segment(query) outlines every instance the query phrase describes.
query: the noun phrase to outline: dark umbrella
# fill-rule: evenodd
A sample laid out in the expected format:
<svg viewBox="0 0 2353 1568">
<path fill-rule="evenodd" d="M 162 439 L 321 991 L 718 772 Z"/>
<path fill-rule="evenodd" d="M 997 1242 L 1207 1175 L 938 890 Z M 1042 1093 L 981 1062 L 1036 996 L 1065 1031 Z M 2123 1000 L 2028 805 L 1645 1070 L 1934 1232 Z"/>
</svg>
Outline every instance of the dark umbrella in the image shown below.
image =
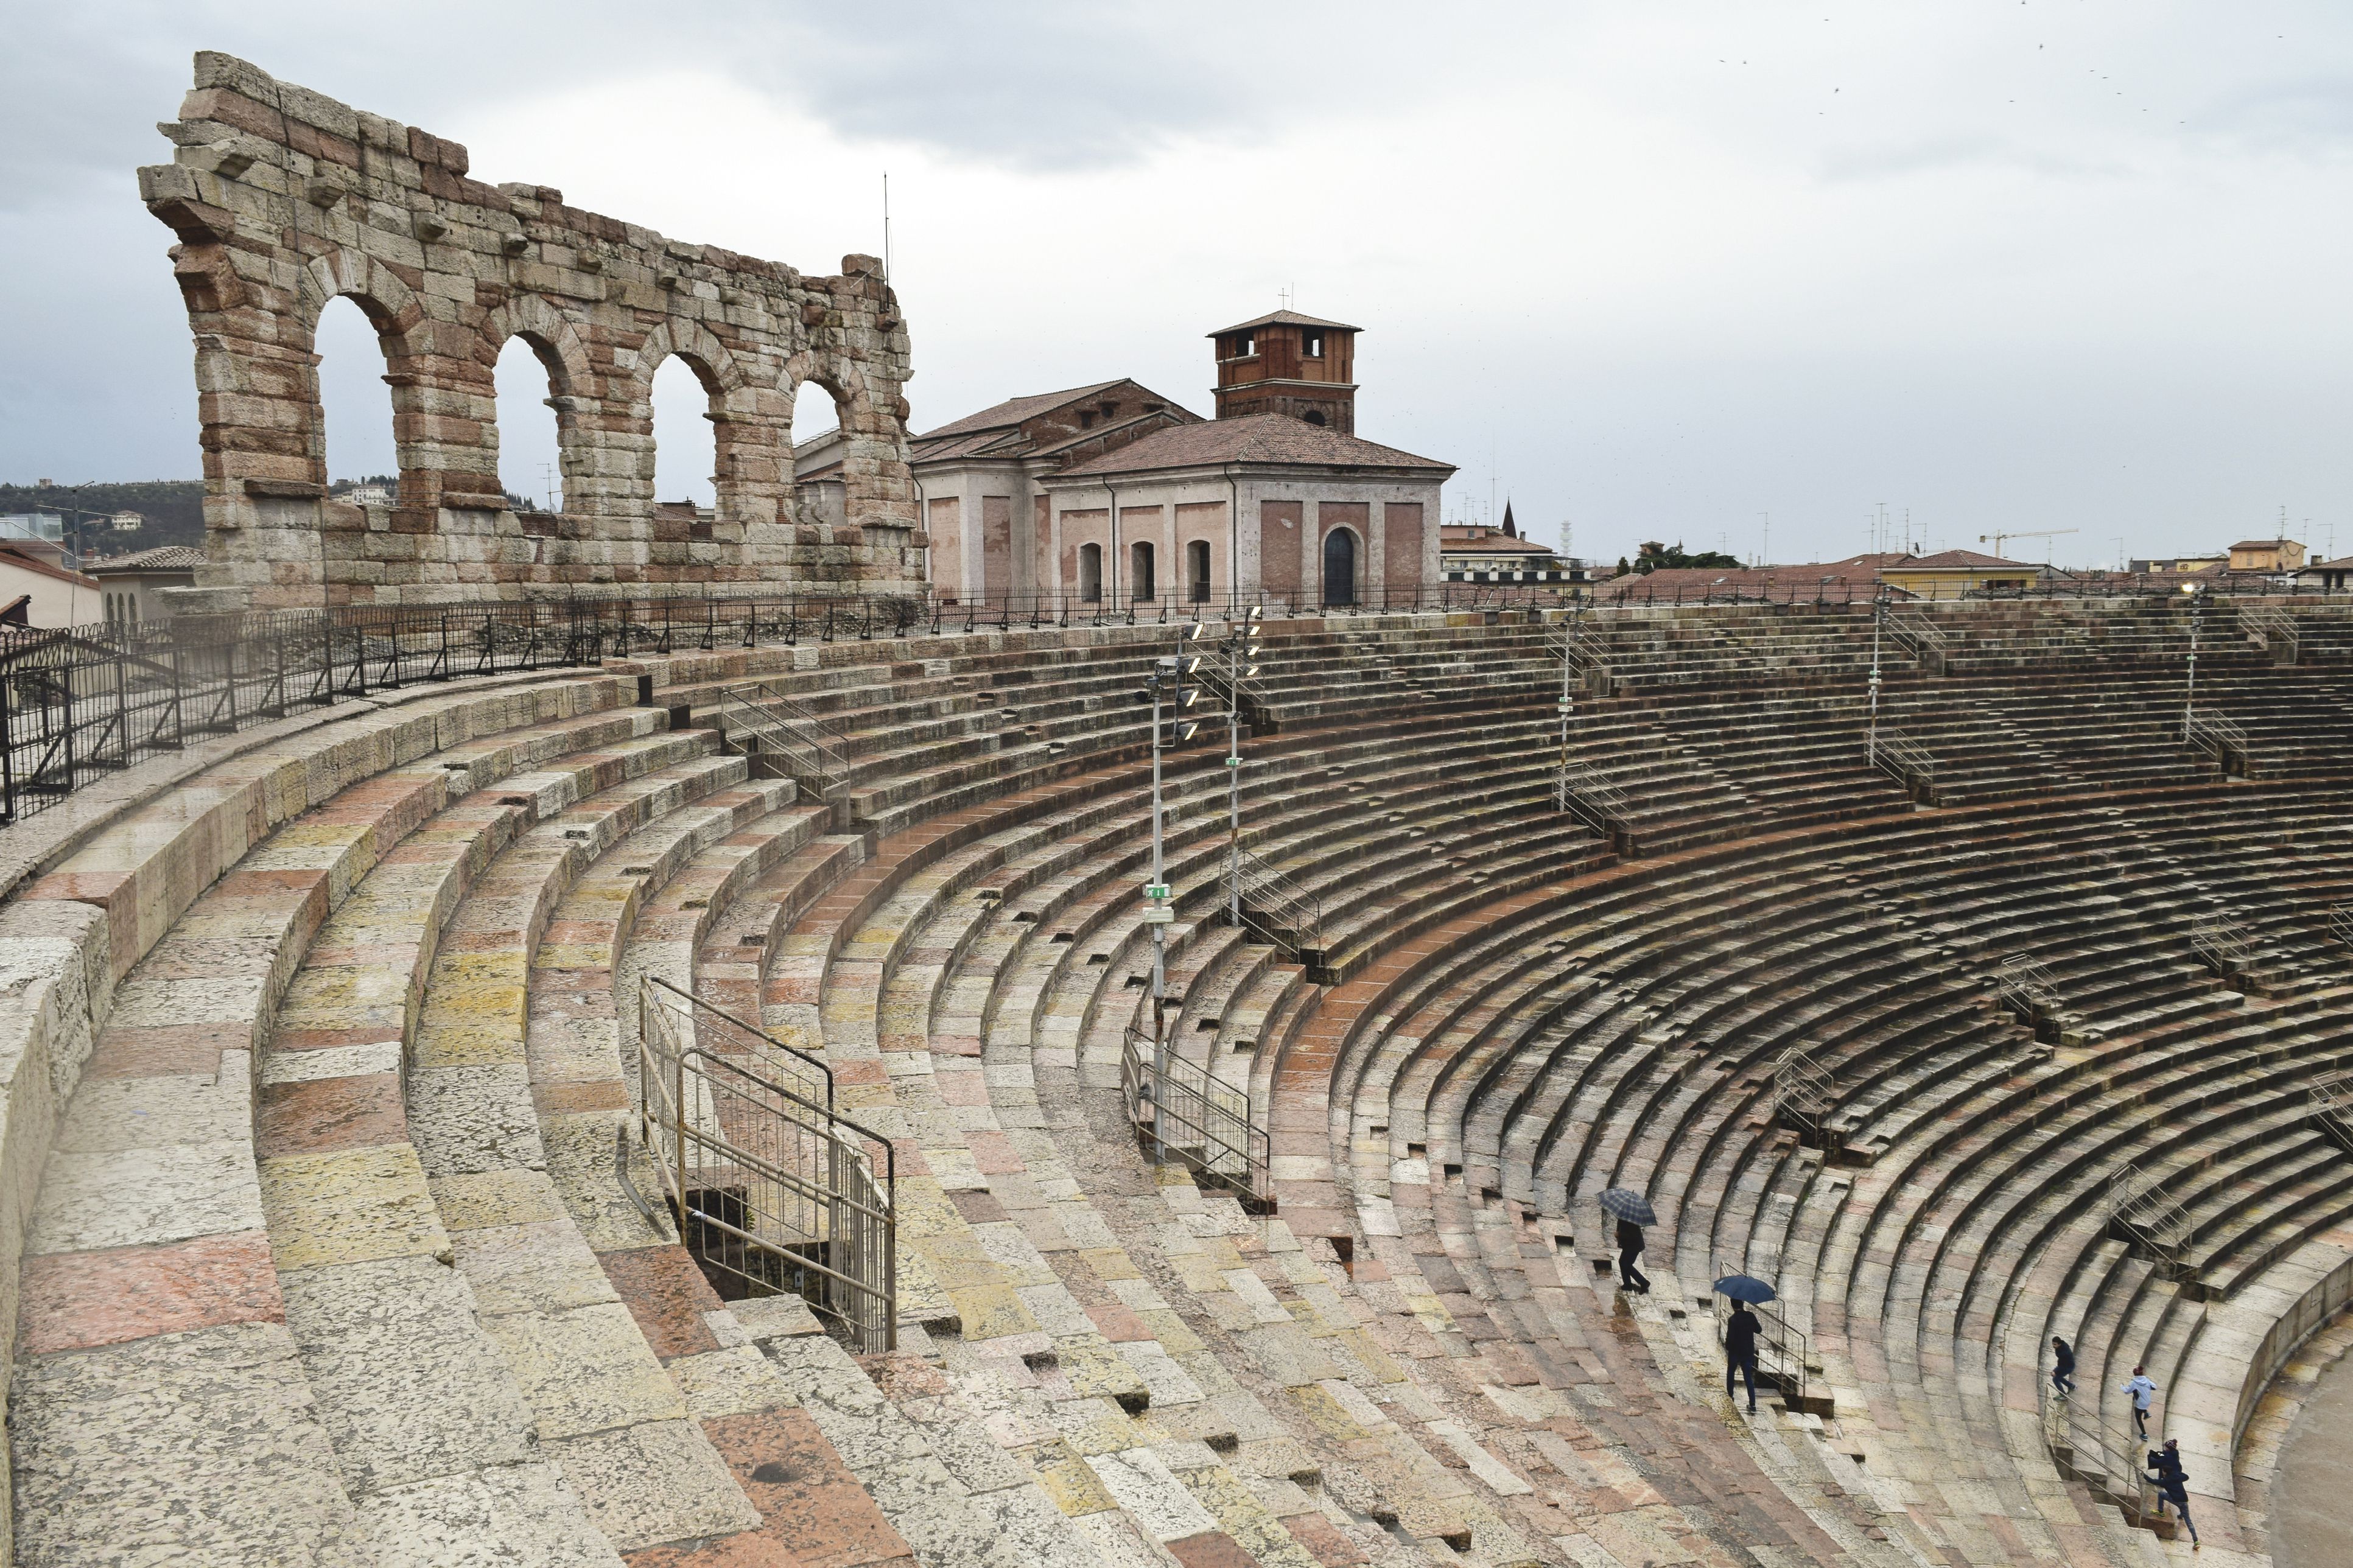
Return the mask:
<svg viewBox="0 0 2353 1568">
<path fill-rule="evenodd" d="M 1629 1189 L 1613 1187 L 1603 1192 L 1599 1200 L 1601 1207 L 1612 1216 L 1641 1226 L 1656 1223 L 1656 1215 L 1650 1202 L 1641 1194 Z"/>
<path fill-rule="evenodd" d="M 1737 1274 L 1720 1279 L 1715 1282 L 1714 1289 L 1739 1302 L 1757 1304 L 1769 1302 L 1777 1299 L 1777 1293 L 1771 1286 L 1751 1276 Z"/>
</svg>

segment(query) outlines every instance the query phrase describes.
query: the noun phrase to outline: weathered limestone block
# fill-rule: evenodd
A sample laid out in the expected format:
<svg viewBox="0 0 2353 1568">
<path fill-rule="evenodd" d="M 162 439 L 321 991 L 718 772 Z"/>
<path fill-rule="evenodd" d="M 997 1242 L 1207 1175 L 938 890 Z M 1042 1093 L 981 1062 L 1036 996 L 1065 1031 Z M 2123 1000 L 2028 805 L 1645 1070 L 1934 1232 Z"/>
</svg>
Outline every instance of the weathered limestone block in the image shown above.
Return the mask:
<svg viewBox="0 0 2353 1568">
<path fill-rule="evenodd" d="M 206 483 L 207 557 L 189 607 L 301 605 L 438 595 L 519 596 L 529 584 L 556 582 L 725 583 L 776 591 L 803 584 L 902 593 L 922 584 L 905 426 L 909 340 L 876 258 L 850 255 L 832 278 L 691 243 L 573 207 L 551 186 L 473 180 L 464 147 L 275 79 L 232 56 L 202 53 L 178 121 L 164 127 L 174 161 L 140 171 L 142 199 L 180 238 L 172 255 L 195 336 Z M 412 550 L 322 554 L 313 535 L 345 525 L 331 514 L 312 340 L 320 312 L 337 295 L 353 299 L 380 334 L 392 391 L 400 491 L 386 531 L 416 536 Z M 653 499 L 651 380 L 671 356 L 685 360 L 712 395 L 718 499 L 712 536 L 686 552 L 608 551 L 611 541 L 642 544 Z M 503 511 L 492 373 L 504 343 L 520 335 L 547 367 L 558 423 L 565 515 L 554 527 Z M 792 522 L 791 411 L 802 384 L 818 384 L 841 414 L 849 520 L 874 531 L 825 554 L 757 532 Z M 530 542 L 487 552 L 470 542 L 481 534 Z"/>
</svg>

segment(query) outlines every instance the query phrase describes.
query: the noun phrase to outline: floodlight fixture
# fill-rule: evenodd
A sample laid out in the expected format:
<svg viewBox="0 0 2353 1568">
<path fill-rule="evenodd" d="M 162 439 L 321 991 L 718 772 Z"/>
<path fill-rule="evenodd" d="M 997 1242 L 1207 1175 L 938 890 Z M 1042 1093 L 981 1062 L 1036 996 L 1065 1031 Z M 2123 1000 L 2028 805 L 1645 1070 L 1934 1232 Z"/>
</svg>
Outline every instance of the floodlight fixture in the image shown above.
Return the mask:
<svg viewBox="0 0 2353 1568">
<path fill-rule="evenodd" d="M 1199 728 L 1200 721 L 1197 720 L 1186 720 L 1176 724 L 1176 739 L 1180 742 L 1188 742 L 1194 738 Z"/>
<path fill-rule="evenodd" d="M 1198 640 L 1206 633 L 1206 623 L 1196 618 L 1188 626 L 1184 636 L 1184 641 Z"/>
<path fill-rule="evenodd" d="M 1179 673 L 1189 677 L 1198 671 L 1204 660 L 1200 655 L 1187 655 L 1179 662 Z"/>
<path fill-rule="evenodd" d="M 1253 623 L 1262 620 L 1264 613 L 1263 605 L 1254 605 L 1249 610 L 1247 619 Z"/>
</svg>

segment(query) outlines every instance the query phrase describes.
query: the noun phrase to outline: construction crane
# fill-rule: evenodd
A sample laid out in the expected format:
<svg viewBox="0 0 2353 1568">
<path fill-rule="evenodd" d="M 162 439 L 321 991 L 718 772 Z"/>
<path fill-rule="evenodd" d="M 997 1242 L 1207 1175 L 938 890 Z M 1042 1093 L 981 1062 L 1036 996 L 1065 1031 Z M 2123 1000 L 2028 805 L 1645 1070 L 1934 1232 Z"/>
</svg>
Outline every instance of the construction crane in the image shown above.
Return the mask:
<svg viewBox="0 0 2353 1568">
<path fill-rule="evenodd" d="M 2077 529 L 2071 528 L 2063 530 L 2003 531 L 1978 537 L 1980 543 L 1990 542 L 1995 545 L 1994 554 L 2000 557 L 2004 542 L 2011 538 L 2031 537 L 2049 538 L 2078 532 Z"/>
</svg>

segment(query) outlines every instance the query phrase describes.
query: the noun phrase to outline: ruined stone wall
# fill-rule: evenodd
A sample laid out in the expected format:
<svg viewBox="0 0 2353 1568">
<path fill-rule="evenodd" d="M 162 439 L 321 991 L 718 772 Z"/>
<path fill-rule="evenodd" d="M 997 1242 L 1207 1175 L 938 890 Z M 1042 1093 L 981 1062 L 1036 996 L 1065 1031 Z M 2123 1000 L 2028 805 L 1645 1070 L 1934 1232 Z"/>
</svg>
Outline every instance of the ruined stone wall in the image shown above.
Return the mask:
<svg viewBox="0 0 2353 1568">
<path fill-rule="evenodd" d="M 568 205 L 552 187 L 472 180 L 465 147 L 284 83 L 233 57 L 203 52 L 179 120 L 160 127 L 175 145 L 173 163 L 139 171 L 142 199 L 178 237 L 171 254 L 195 334 L 206 500 L 207 563 L 184 609 L 504 596 L 582 584 L 712 586 L 721 591 L 902 591 L 922 584 L 923 553 L 906 446 L 908 340 L 894 297 L 873 258 L 849 255 L 830 278 L 683 241 Z M 390 508 L 364 509 L 329 500 L 313 334 L 322 309 L 338 294 L 354 299 L 378 331 L 393 399 L 400 486 Z M 655 520 L 651 379 L 670 355 L 686 359 L 711 395 L 717 450 L 716 516 L 707 540 Z M 547 368 L 558 426 L 565 499 L 560 515 L 508 511 L 498 473 L 494 367 L 508 339 L 521 336 Z M 795 401 L 805 393 L 839 405 L 847 508 L 839 524 L 796 500 L 790 435 Z"/>
</svg>

